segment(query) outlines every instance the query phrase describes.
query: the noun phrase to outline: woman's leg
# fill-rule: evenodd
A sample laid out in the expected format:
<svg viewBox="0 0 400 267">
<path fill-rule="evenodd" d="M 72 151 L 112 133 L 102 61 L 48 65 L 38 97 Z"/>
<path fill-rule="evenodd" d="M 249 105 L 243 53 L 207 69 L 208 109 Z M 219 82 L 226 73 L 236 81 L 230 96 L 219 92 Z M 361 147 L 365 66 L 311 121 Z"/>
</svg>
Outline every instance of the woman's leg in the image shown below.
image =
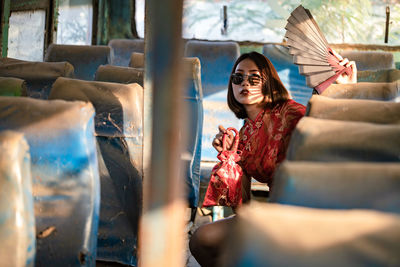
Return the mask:
<svg viewBox="0 0 400 267">
<path fill-rule="evenodd" d="M 189 247 L 192 254 L 198 262 L 202 267 L 212 267 L 216 266 L 224 245 L 224 241 L 226 240 L 232 224 L 236 217 L 231 217 L 211 223 L 202 226 L 197 229 L 192 236 L 189 243 Z"/>
</svg>

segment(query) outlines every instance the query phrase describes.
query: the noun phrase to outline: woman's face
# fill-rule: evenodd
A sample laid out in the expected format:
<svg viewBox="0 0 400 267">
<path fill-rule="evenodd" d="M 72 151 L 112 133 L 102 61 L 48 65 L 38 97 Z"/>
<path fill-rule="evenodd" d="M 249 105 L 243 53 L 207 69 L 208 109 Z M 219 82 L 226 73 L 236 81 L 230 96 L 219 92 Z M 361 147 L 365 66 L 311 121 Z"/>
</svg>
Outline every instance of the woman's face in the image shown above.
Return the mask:
<svg viewBox="0 0 400 267">
<path fill-rule="evenodd" d="M 240 62 L 237 66 L 235 70 L 234 75 L 231 79 L 233 91 L 234 96 L 237 101 L 244 106 L 257 104 L 261 103 L 264 99 L 264 95 L 262 93 L 262 83 L 261 74 L 256 64 L 250 59 L 246 58 Z"/>
</svg>

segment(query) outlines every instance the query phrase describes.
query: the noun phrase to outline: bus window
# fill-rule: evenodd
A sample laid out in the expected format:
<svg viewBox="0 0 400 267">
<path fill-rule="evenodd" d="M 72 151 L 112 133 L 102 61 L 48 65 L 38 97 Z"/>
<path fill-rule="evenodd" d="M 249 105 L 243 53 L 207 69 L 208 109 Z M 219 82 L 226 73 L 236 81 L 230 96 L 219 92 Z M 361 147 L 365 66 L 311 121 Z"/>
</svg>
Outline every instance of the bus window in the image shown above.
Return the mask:
<svg viewBox="0 0 400 267">
<path fill-rule="evenodd" d="M 17 59 L 35 61 L 43 61 L 45 31 L 45 24 L 46 14 L 45 10 L 36 10 L 32 11 L 22 11 L 12 12 L 9 21 L 8 51 L 8 57 L 17 58 Z"/>
<path fill-rule="evenodd" d="M 57 28 L 57 44 L 63 44 L 90 45 L 92 42 L 92 27 L 93 9 L 92 0 L 60 0 L 59 5 L 58 30 Z"/>
</svg>

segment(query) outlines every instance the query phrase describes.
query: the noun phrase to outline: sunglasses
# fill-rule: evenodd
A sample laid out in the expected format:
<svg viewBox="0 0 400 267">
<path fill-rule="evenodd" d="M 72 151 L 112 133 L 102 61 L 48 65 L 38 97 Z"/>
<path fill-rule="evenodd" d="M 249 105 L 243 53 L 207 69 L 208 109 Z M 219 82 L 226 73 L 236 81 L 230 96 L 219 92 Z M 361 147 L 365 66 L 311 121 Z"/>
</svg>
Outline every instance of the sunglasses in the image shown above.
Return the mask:
<svg viewBox="0 0 400 267">
<path fill-rule="evenodd" d="M 257 74 L 244 75 L 240 73 L 235 73 L 231 75 L 231 79 L 232 83 L 236 85 L 240 85 L 245 79 L 246 76 L 251 86 L 258 85 L 261 81 L 261 76 Z"/>
</svg>

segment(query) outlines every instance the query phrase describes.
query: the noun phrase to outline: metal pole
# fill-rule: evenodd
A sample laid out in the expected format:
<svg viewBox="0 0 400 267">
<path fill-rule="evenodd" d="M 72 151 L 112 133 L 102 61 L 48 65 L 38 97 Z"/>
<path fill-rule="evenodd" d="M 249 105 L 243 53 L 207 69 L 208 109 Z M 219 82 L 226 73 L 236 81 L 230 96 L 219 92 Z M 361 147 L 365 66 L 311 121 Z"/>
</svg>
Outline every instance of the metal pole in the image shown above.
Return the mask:
<svg viewBox="0 0 400 267">
<path fill-rule="evenodd" d="M 388 43 L 389 28 L 390 14 L 390 8 L 388 5 L 386 8 L 386 18 L 385 33 L 385 41 L 383 42 Z"/>
<path fill-rule="evenodd" d="M 154 266 L 168 266 L 175 267 L 184 265 L 184 212 L 187 205 L 184 199 L 184 181 L 180 175 L 179 166 L 180 143 L 179 139 L 182 80 L 183 71 L 181 65 L 183 50 L 181 32 L 183 0 L 168 0 L 164 1 L 148 0 L 145 7 L 145 70 L 144 95 L 144 149 L 143 154 L 144 182 L 144 204 L 139 237 L 139 266 L 143 267 Z"/>
</svg>

